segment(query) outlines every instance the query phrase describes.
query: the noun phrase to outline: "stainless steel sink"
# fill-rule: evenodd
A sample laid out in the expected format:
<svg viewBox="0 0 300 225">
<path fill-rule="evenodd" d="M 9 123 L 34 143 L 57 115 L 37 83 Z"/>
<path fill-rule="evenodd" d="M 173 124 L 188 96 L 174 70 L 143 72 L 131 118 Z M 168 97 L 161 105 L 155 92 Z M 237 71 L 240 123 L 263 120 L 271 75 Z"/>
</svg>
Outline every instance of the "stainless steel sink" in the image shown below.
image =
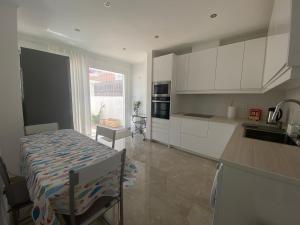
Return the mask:
<svg viewBox="0 0 300 225">
<path fill-rule="evenodd" d="M 284 144 L 297 146 L 296 142 L 290 137 L 286 134 L 285 130 L 280 128 L 263 125 L 247 124 L 243 124 L 244 130 L 244 136 L 248 138 L 250 138 L 262 140 Z"/>
<path fill-rule="evenodd" d="M 213 115 L 205 114 L 190 113 L 186 113 L 182 115 L 187 116 L 196 117 L 205 118 L 209 118 L 213 117 Z"/>
</svg>

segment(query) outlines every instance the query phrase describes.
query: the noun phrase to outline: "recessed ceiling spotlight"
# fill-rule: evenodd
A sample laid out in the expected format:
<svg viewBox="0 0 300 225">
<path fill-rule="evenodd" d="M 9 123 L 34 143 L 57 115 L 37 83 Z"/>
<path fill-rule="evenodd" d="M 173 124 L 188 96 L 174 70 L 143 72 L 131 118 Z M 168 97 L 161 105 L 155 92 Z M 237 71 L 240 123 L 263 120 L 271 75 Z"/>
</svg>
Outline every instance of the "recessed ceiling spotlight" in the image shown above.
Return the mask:
<svg viewBox="0 0 300 225">
<path fill-rule="evenodd" d="M 75 28 L 74 31 L 79 32 L 80 32 L 80 29 L 79 28 Z"/>
<path fill-rule="evenodd" d="M 218 14 L 214 13 L 210 15 L 210 18 L 216 18 L 218 16 L 216 15 Z"/>
<path fill-rule="evenodd" d="M 126 49 L 124 46 L 123 50 L 125 51 Z"/>
<path fill-rule="evenodd" d="M 104 6 L 108 8 L 112 6 L 112 5 L 110 1 L 105 1 L 104 4 Z"/>
<path fill-rule="evenodd" d="M 159 37 L 159 35 L 155 35 L 154 38 L 158 39 Z"/>
</svg>

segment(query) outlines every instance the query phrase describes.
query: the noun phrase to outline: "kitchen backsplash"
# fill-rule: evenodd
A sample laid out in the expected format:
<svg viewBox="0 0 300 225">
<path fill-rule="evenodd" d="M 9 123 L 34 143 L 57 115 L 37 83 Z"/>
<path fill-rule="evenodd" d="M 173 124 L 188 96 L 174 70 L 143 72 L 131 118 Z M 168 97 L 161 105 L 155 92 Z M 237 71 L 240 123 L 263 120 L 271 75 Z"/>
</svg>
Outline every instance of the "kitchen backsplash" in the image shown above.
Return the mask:
<svg viewBox="0 0 300 225">
<path fill-rule="evenodd" d="M 226 116 L 228 106 L 232 104 L 236 107 L 237 111 L 237 118 L 248 118 L 248 108 L 261 108 L 263 111 L 263 120 L 265 120 L 267 114 L 268 108 L 276 105 L 280 101 L 286 97 L 286 92 L 275 90 L 277 91 L 270 91 L 264 94 L 212 94 L 190 95 L 177 95 L 177 106 L 175 112 L 212 114 L 218 116 Z M 287 113 L 284 109 L 284 114 L 283 121 L 285 121 Z M 300 96 L 300 90 L 296 93 Z"/>
</svg>

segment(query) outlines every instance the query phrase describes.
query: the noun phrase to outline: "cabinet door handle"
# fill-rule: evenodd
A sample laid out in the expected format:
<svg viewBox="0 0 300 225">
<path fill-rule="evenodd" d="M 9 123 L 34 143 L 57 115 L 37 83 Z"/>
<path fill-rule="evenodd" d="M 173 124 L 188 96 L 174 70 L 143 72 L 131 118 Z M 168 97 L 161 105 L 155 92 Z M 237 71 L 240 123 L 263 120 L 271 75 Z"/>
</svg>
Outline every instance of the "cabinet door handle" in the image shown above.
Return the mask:
<svg viewBox="0 0 300 225">
<path fill-rule="evenodd" d="M 152 102 L 157 103 L 170 103 L 170 101 L 156 100 L 152 100 Z"/>
<path fill-rule="evenodd" d="M 222 169 L 223 165 L 222 163 L 218 165 L 218 168 L 214 178 L 213 185 L 211 190 L 210 201 L 211 207 L 213 208 L 215 207 L 216 199 L 218 184 L 220 173 Z"/>
</svg>

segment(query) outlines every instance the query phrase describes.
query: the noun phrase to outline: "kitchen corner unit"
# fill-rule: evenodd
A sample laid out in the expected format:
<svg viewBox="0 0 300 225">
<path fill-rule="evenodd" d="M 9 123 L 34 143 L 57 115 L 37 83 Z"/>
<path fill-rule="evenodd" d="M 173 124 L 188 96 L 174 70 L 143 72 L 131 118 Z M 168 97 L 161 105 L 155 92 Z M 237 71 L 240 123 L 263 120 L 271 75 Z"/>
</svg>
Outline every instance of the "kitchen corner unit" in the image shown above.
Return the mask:
<svg viewBox="0 0 300 225">
<path fill-rule="evenodd" d="M 170 128 L 169 145 L 182 150 L 208 158 L 216 160 L 220 159 L 225 147 L 231 136 L 235 128 L 237 123 L 235 121 L 223 118 L 214 117 L 210 118 L 202 118 L 190 116 L 186 116 L 182 114 L 173 114 L 170 118 Z"/>
<path fill-rule="evenodd" d="M 211 198 L 214 208 L 214 225 L 229 225 L 233 224 L 244 225 L 261 224 L 284 225 L 295 225 L 300 224 L 299 207 L 300 209 L 300 154 L 299 147 L 254 139 L 244 137 L 244 129 L 241 123 L 239 123 L 232 135 L 221 157 L 219 170 L 215 180 L 212 198 Z"/>
</svg>

